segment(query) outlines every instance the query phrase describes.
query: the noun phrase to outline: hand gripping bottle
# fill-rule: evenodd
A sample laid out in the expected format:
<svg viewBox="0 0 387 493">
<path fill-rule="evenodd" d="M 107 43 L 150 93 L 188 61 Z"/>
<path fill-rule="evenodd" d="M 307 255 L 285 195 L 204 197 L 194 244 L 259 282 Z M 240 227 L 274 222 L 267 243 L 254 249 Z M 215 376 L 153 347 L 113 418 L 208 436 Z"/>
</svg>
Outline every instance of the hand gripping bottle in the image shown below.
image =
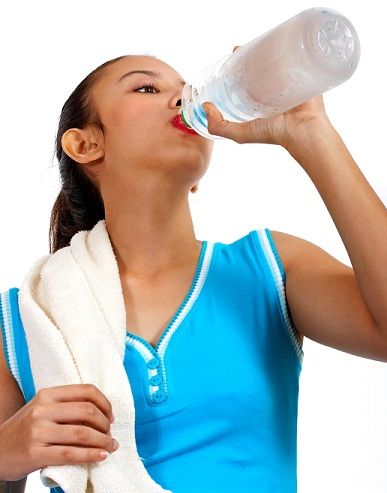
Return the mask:
<svg viewBox="0 0 387 493">
<path fill-rule="evenodd" d="M 268 118 L 284 112 L 342 83 L 350 77 L 356 69 L 360 58 L 360 45 L 357 33 L 349 20 L 338 12 L 327 8 L 316 7 L 305 10 L 269 31 L 254 39 L 200 72 L 184 85 L 182 96 L 181 117 L 185 125 L 192 128 L 201 135 L 210 139 L 224 139 L 208 133 L 206 113 L 201 105 L 204 101 L 209 101 L 216 105 L 226 120 L 237 122 L 249 121 L 258 118 Z"/>
</svg>

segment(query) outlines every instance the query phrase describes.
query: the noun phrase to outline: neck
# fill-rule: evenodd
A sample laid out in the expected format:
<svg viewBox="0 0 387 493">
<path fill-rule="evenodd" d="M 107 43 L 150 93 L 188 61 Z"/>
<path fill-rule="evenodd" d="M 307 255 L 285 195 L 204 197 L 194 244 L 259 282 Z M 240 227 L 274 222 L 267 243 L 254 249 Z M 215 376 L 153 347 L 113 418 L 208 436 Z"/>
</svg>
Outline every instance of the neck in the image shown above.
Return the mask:
<svg viewBox="0 0 387 493">
<path fill-rule="evenodd" d="M 120 275 L 126 278 L 134 278 L 144 280 L 156 278 L 178 268 L 196 261 L 201 250 L 201 242 L 196 239 L 189 207 L 187 193 L 182 196 L 163 196 L 161 192 L 150 197 L 141 196 L 137 198 L 131 194 L 129 201 L 121 201 L 119 195 L 110 202 L 105 200 L 105 219 L 106 227 L 118 264 Z"/>
</svg>

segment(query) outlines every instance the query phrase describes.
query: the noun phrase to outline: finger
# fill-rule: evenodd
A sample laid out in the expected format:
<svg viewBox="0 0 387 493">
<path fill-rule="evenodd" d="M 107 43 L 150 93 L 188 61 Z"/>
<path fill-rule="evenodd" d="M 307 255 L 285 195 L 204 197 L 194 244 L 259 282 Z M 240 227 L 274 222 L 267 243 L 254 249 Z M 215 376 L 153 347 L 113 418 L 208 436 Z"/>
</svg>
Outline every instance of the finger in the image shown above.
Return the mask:
<svg viewBox="0 0 387 493">
<path fill-rule="evenodd" d="M 243 136 L 243 130 L 242 128 L 243 124 L 235 122 L 231 122 L 223 118 L 222 114 L 214 104 L 210 102 L 206 102 L 202 104 L 202 106 L 206 113 L 208 125 L 207 124 L 208 133 L 231 139 L 239 143 Z"/>
<path fill-rule="evenodd" d="M 104 460 L 109 454 L 105 456 L 100 455 L 107 452 L 104 449 L 68 446 L 56 445 L 49 445 L 41 448 L 37 455 L 39 454 L 40 462 L 43 467 L 53 465 L 65 465 L 98 462 Z"/>
<path fill-rule="evenodd" d="M 103 449 L 111 453 L 116 449 L 115 445 L 116 441 L 110 436 L 86 426 L 81 425 L 63 424 L 52 424 L 54 425 L 44 427 L 44 429 L 40 431 L 40 442 L 49 445 L 59 445 L 80 446 L 90 448 L 98 448 Z"/>
<path fill-rule="evenodd" d="M 63 403 L 55 403 L 48 408 L 49 415 L 49 419 L 57 423 L 87 424 L 89 426 L 105 434 L 109 433 L 111 423 L 97 406 L 90 402 L 65 402 Z"/>
<path fill-rule="evenodd" d="M 112 416 L 112 407 L 110 402 L 104 394 L 93 384 L 70 384 L 68 385 L 58 386 L 41 389 L 38 393 L 41 400 L 60 402 L 71 401 L 88 401 L 94 403 L 105 415 L 109 420 Z"/>
</svg>

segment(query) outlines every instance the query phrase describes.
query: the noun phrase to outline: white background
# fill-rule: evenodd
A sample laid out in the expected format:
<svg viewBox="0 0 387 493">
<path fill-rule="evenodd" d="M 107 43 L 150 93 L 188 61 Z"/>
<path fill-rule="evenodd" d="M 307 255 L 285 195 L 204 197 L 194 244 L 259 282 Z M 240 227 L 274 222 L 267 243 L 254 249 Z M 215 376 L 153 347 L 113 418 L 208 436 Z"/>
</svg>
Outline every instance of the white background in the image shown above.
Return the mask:
<svg viewBox="0 0 387 493">
<path fill-rule="evenodd" d="M 339 1 L 317 4 L 297 0 L 262 2 L 243 0 L 232 2 L 209 1 L 183 2 L 68 0 L 64 2 L 8 2 L 0 10 L 1 79 L 1 120 L 0 208 L 2 212 L 0 270 L 0 290 L 20 285 L 27 271 L 36 259 L 48 253 L 49 215 L 59 189 L 57 162 L 54 158 L 54 142 L 61 107 L 76 85 L 95 67 L 112 58 L 127 54 L 152 54 L 168 63 L 186 78 L 232 51 L 234 46 L 244 44 L 306 8 L 321 6 L 332 8 L 346 15 L 355 26 L 361 41 L 361 59 L 356 72 L 350 80 L 324 94 L 326 111 L 364 175 L 387 206 L 386 124 L 385 19 L 379 9 L 384 3 Z M 387 493 L 387 364 L 348 354 L 304 339 L 305 357 L 300 382 L 298 441 L 298 492 L 303 493 Z M 313 242 L 347 265 L 352 265 L 335 225 L 316 188 L 300 166 L 282 147 L 264 144 L 239 145 L 229 139 L 215 142 L 210 167 L 190 201 L 197 238 L 229 243 L 253 229 L 266 227 L 299 236 Z M 36 472 L 28 477 L 27 492 L 45 491 Z M 364 225 L 364 247 L 367 248 L 367 225 Z"/>
</svg>

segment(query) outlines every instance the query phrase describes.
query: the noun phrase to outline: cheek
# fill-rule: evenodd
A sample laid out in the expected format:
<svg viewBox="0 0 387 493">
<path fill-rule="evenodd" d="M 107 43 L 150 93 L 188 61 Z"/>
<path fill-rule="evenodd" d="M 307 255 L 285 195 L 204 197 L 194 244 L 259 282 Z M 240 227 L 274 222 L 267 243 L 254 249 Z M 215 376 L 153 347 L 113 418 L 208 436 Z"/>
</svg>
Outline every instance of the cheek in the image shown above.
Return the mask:
<svg viewBox="0 0 387 493">
<path fill-rule="evenodd" d="M 135 103 L 137 105 L 131 104 L 122 105 L 114 109 L 114 110 L 110 116 L 109 122 L 111 127 L 111 132 L 127 140 L 138 142 L 139 140 L 150 139 L 150 140 L 160 138 L 159 134 L 163 129 L 163 122 L 160 116 L 160 112 L 153 106 L 150 110 L 149 105 Z"/>
<path fill-rule="evenodd" d="M 119 159 L 124 158 L 130 155 L 132 159 L 141 159 L 145 156 L 154 154 L 157 147 L 157 143 L 162 140 L 162 136 L 158 130 L 161 130 L 160 116 L 155 114 L 154 116 L 148 111 L 137 104 L 136 106 L 127 104 L 128 105 L 121 105 L 112 109 L 106 119 L 107 127 L 105 142 L 105 148 L 109 156 L 113 159 Z"/>
<path fill-rule="evenodd" d="M 142 109 L 137 105 L 136 106 L 127 104 L 119 104 L 114 108 L 113 108 L 109 116 L 109 123 L 113 128 L 118 130 L 121 129 L 135 128 L 138 124 L 140 118 L 143 113 Z"/>
</svg>

